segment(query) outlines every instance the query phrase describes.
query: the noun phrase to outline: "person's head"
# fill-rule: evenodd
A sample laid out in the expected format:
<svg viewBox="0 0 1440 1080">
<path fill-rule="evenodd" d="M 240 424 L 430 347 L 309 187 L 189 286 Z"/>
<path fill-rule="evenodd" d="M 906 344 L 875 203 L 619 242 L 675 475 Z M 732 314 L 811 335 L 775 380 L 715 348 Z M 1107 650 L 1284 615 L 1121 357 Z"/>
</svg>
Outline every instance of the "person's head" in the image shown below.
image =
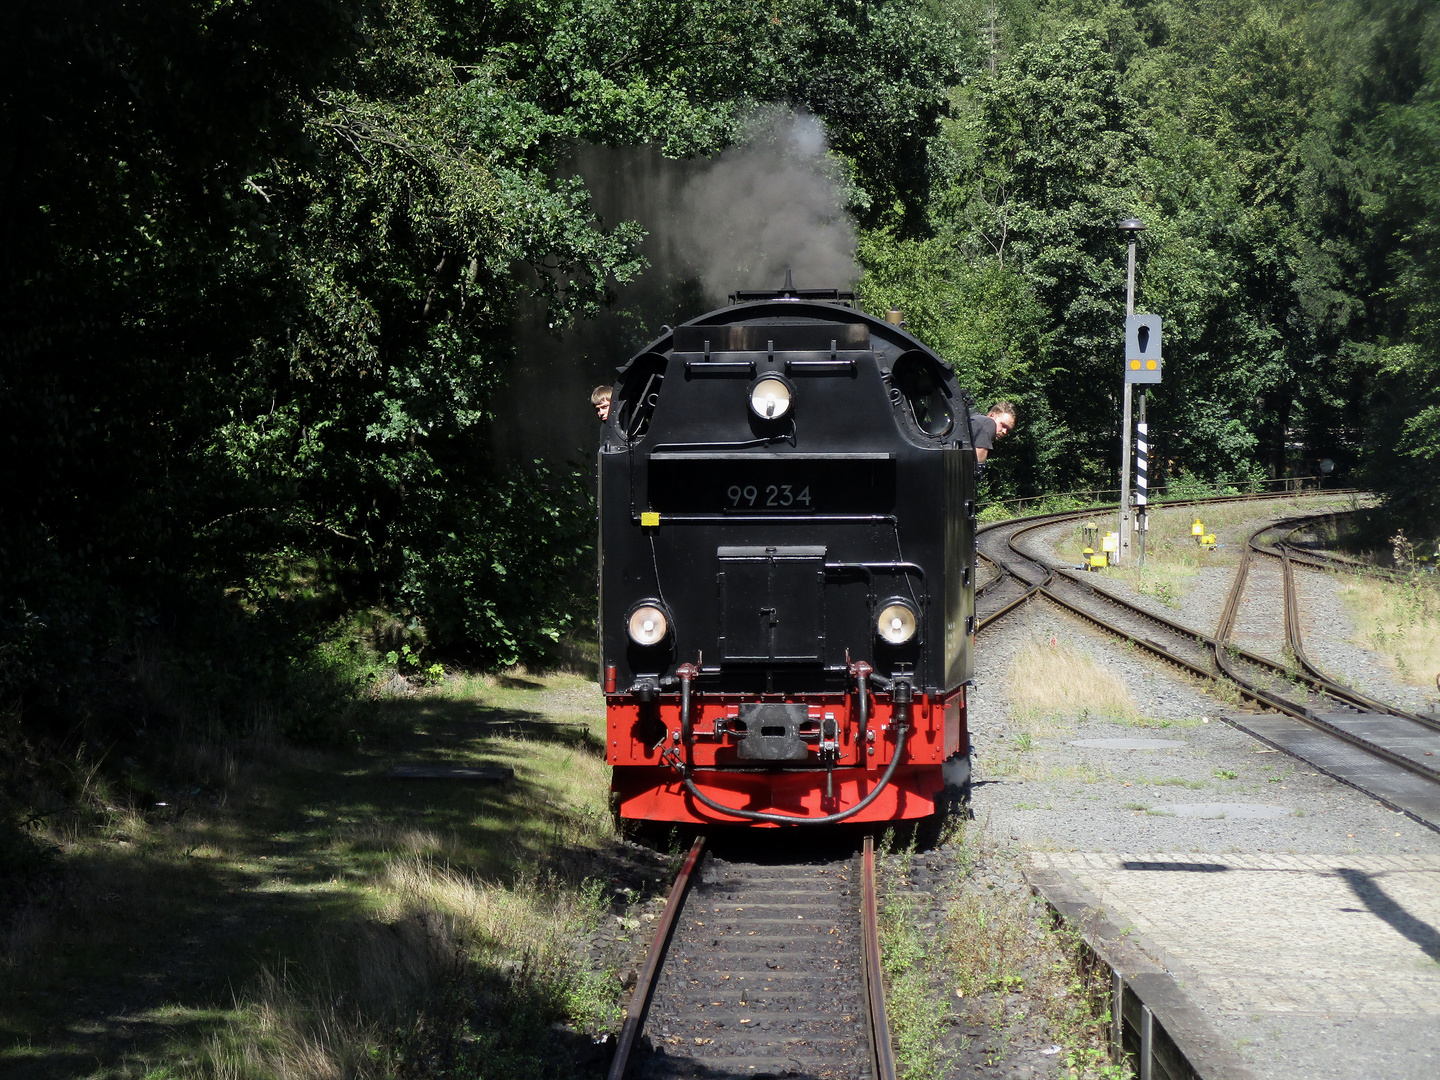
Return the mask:
<svg viewBox="0 0 1440 1080">
<path fill-rule="evenodd" d="M 609 385 L 601 385 L 594 388 L 591 395 L 591 402 L 595 409 L 598 417 L 602 422 L 608 420 L 613 392 L 613 388 Z"/>
<path fill-rule="evenodd" d="M 1008 401 L 997 401 L 991 407 L 987 415 L 996 422 L 995 438 L 1001 438 L 1014 429 L 1016 421 L 1015 414 L 1015 406 Z"/>
</svg>

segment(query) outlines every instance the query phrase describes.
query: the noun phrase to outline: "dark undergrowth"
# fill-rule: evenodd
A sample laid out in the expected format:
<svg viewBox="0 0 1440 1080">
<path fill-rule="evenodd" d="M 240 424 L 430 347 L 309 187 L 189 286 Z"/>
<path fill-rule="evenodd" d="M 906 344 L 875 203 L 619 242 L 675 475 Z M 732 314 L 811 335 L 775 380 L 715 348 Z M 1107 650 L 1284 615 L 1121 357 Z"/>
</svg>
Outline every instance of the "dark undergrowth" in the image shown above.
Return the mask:
<svg viewBox="0 0 1440 1080">
<path fill-rule="evenodd" d="M 260 1078 L 577 1076 L 598 1068 L 620 993 L 615 973 L 596 967 L 585 950 L 586 937 L 622 898 L 601 750 L 603 715 L 593 683 L 572 675 L 446 676 L 430 689 L 392 678 L 390 692 L 349 698 L 324 732 L 302 743 L 285 732 L 286 701 L 253 696 L 199 710 L 195 681 L 151 653 L 138 665 L 115 711 L 57 731 L 4 715 L 0 906 L 0 1074 L 20 1078 Z M 386 779 L 397 763 L 508 766 L 514 778 L 494 785 Z"/>
</svg>

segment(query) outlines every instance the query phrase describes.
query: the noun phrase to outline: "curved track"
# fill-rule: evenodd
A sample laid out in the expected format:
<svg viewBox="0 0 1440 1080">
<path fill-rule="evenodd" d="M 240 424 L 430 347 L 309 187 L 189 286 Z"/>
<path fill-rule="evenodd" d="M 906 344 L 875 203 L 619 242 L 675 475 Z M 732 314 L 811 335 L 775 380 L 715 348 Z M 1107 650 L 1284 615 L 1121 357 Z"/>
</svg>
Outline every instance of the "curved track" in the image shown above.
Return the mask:
<svg viewBox="0 0 1440 1080">
<path fill-rule="evenodd" d="M 1329 676 L 1310 659 L 1304 648 L 1298 597 L 1294 576 L 1295 559 L 1285 541 L 1311 518 L 1306 516 L 1286 519 L 1259 528 L 1249 536 L 1225 607 L 1217 637 L 1226 644 L 1230 639 L 1254 555 L 1258 554 L 1273 558 L 1281 564 L 1283 588 L 1286 649 L 1294 657 L 1299 670 L 1283 666 L 1281 670 L 1292 682 L 1310 692 L 1310 696 L 1288 694 L 1286 704 L 1295 707 L 1310 706 L 1324 708 L 1340 705 L 1357 710 L 1387 715 L 1440 732 L 1440 720 L 1412 713 L 1369 696 Z M 1262 689 L 1253 677 L 1236 671 L 1222 652 L 1216 657 L 1225 673 L 1250 688 Z M 1284 533 L 1284 538 L 1273 544 L 1265 542 L 1266 534 Z M 1316 565 L 1316 561 L 1306 560 L 1306 565 Z"/>
<path fill-rule="evenodd" d="M 1256 552 L 1277 558 L 1282 564 L 1287 645 L 1299 665 L 1315 678 L 1325 684 L 1328 692 L 1362 709 L 1404 717 L 1440 731 L 1440 718 L 1407 712 L 1368 696 L 1332 678 L 1312 661 L 1305 651 L 1301 626 L 1298 591 L 1295 585 L 1295 568 L 1299 566 L 1328 572 L 1336 570 L 1374 570 L 1392 580 L 1406 580 L 1403 573 L 1365 566 L 1357 561 L 1295 550 L 1290 541 L 1294 535 L 1314 518 L 1303 518 L 1274 545 L 1264 543 L 1262 538 L 1267 530 L 1258 530 L 1250 539 L 1250 547 Z M 1278 524 L 1274 528 L 1278 532 L 1282 526 Z"/>
<path fill-rule="evenodd" d="M 873 847 L 869 836 L 859 857 L 780 864 L 706 855 L 704 838 L 696 840 L 674 885 L 633 996 L 608 1077 L 612 1080 L 627 1078 L 778 1076 L 864 1080 L 895 1080 L 881 976 Z"/>
<path fill-rule="evenodd" d="M 1027 533 L 1061 522 L 1089 516 L 1088 512 L 1049 515 L 990 527 L 980 535 L 980 553 L 1000 571 L 978 594 L 990 599 L 978 628 L 982 630 L 1033 595 L 1040 595 L 1077 616 L 1198 678 L 1227 683 L 1253 704 L 1286 717 L 1227 718 L 1232 723 L 1440 831 L 1440 720 L 1413 714 L 1374 699 L 1331 678 L 1308 660 L 1301 637 L 1298 602 L 1293 585 L 1294 552 L 1263 540 L 1267 533 L 1283 530 L 1289 536 L 1314 514 L 1266 524 L 1248 536 L 1218 630 L 1213 635 L 1169 620 L 1106 590 L 1083 572 L 1053 564 L 1023 549 L 1019 542 Z M 1257 553 L 1281 559 L 1285 585 L 1285 618 L 1288 647 L 1296 662 L 1288 665 L 1239 647 L 1231 638 L 1252 560 Z"/>
</svg>

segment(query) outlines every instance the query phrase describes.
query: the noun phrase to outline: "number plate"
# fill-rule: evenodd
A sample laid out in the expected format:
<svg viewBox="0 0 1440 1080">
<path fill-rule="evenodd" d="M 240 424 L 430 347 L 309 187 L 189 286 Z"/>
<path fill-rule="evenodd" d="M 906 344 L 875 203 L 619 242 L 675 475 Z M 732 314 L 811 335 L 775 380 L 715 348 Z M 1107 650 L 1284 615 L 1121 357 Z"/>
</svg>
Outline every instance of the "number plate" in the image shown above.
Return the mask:
<svg viewBox="0 0 1440 1080">
<path fill-rule="evenodd" d="M 885 513 L 894 508 L 895 462 L 884 455 L 828 458 L 785 455 L 707 457 L 657 454 L 650 459 L 648 500 L 650 507 L 667 512 L 732 514 L 826 514 Z"/>
</svg>

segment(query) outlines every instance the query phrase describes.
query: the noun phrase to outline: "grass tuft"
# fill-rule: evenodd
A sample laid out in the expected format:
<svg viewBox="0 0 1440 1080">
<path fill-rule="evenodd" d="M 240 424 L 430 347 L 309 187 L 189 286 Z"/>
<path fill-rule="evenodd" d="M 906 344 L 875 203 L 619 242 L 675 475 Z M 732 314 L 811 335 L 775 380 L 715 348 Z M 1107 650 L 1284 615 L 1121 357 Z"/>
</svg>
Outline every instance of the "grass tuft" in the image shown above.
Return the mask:
<svg viewBox="0 0 1440 1080">
<path fill-rule="evenodd" d="M 930 939 L 918 929 L 914 899 L 903 895 L 890 895 L 881 913 L 882 954 L 887 985 L 887 1013 L 894 1041 L 897 1065 L 907 1080 L 937 1080 L 948 1073 L 950 1058 L 941 1039 L 948 1024 L 948 1002 L 934 1002 L 926 960 L 932 945 Z"/>
<path fill-rule="evenodd" d="M 1022 648 L 1012 664 L 1009 676 L 1009 696 L 1015 720 L 1030 734 L 1043 734 L 1047 725 L 1061 718 L 1100 719 L 1134 722 L 1139 718 L 1139 711 L 1124 684 L 1083 650 L 1053 637 L 1032 639 Z"/>
<path fill-rule="evenodd" d="M 1363 574 L 1344 573 L 1339 576 L 1341 598 L 1351 610 L 1358 633 L 1351 640 L 1380 654 L 1401 681 L 1434 688 L 1440 678 L 1440 589 L 1418 576 L 1406 581 L 1390 581 Z"/>
<path fill-rule="evenodd" d="M 606 805 L 608 775 L 602 754 L 603 708 L 594 684 L 571 676 L 514 675 L 505 679 L 451 678 L 431 690 L 369 702 L 361 741 L 328 749 L 293 747 L 257 723 L 251 735 L 225 737 L 205 724 L 103 770 L 84 747 L 58 770 L 52 786 L 65 800 L 14 809 L 32 863 L 25 888 L 0 919 L 0 1073 L 29 1078 L 84 1074 L 114 1080 L 363 1080 L 444 1073 L 471 1078 L 594 1074 L 594 1032 L 613 1028 L 620 991 L 615 972 L 596 968 L 588 944 L 611 902 L 617 838 Z M 508 764 L 515 777 L 504 785 L 386 779 L 392 764 Z"/>
<path fill-rule="evenodd" d="M 924 913 L 917 897 L 905 891 L 905 856 L 892 856 L 880 883 L 886 894 L 882 911 L 882 946 L 887 978 L 887 999 L 901 1072 L 908 1078 L 927 1078 L 1011 1066 L 1018 1046 L 1042 1038 L 1062 1047 L 1065 1075 L 1092 1080 L 1124 1080 L 1129 1071 L 1110 1063 L 1105 1036 L 1107 1015 L 1097 1004 L 1106 988 L 1092 984 L 1077 935 L 1055 927 L 1045 906 L 1024 886 L 1020 851 L 995 845 L 981 824 L 963 821 L 944 844 L 960 874 L 945 885 L 945 918 L 936 928 L 916 921 Z"/>
</svg>

